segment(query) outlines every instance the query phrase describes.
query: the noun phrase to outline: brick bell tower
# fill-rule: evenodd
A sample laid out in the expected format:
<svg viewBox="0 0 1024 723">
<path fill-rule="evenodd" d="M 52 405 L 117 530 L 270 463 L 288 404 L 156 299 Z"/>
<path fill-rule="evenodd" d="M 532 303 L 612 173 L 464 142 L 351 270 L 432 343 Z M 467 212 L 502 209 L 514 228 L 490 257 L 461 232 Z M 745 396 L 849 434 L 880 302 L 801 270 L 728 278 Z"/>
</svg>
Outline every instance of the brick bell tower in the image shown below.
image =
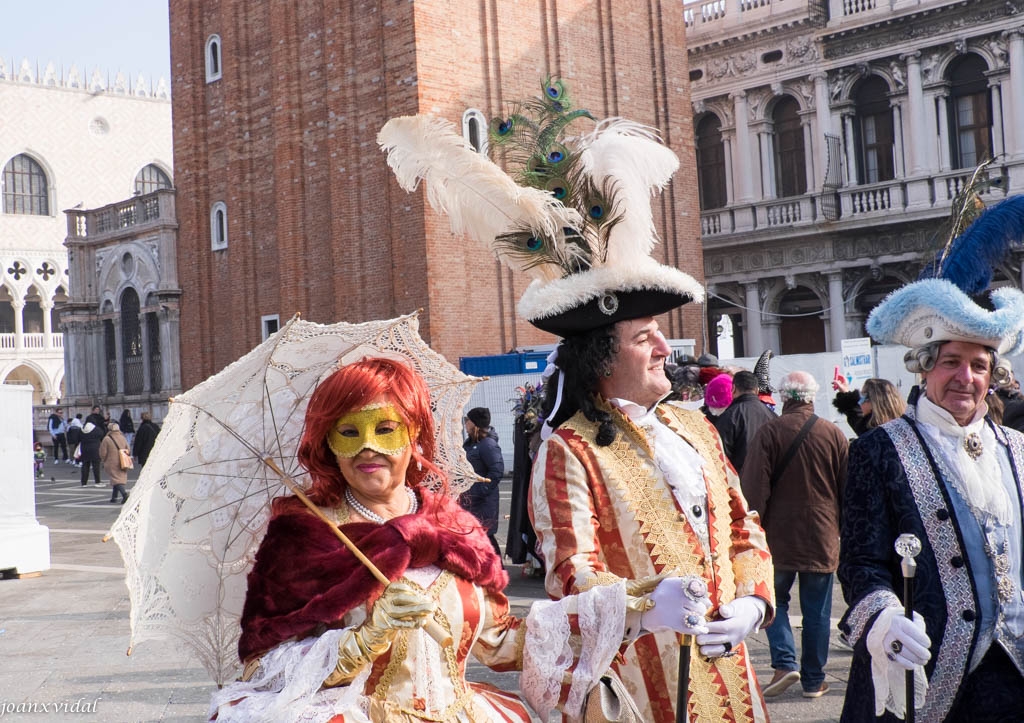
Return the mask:
<svg viewBox="0 0 1024 723">
<path fill-rule="evenodd" d="M 430 210 L 421 192 L 406 195 L 395 183 L 375 142 L 376 132 L 392 116 L 429 112 L 459 124 L 468 110 L 475 109 L 484 120 L 501 114 L 511 101 L 539 94 L 546 75 L 564 78 L 576 105 L 599 117 L 620 116 L 656 127 L 682 161 L 673 183 L 653 204 L 661 239 L 653 257 L 704 281 L 683 15 L 679 2 L 624 3 L 611 0 L 542 0 L 504 4 L 471 0 L 436 2 L 270 2 L 266 0 L 170 0 L 174 142 L 179 232 L 182 384 L 187 389 L 242 355 L 295 312 L 321 323 L 388 318 L 422 308 L 421 334 L 446 357 L 500 353 L 517 346 L 555 341 L 517 318 L 514 307 L 524 287 L 485 250 L 451 234 L 447 219 Z M 701 337 L 702 307 L 690 305 L 661 321 L 668 337 Z"/>
</svg>

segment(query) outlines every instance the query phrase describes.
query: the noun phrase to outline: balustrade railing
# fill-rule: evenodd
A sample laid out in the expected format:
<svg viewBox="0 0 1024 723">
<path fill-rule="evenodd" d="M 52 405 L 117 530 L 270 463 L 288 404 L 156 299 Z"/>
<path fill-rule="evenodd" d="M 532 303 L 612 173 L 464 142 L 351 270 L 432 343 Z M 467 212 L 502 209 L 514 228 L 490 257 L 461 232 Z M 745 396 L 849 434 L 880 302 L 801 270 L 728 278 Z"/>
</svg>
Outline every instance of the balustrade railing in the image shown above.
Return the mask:
<svg viewBox="0 0 1024 723">
<path fill-rule="evenodd" d="M 0 333 L 0 352 L 12 352 L 19 349 L 36 351 L 45 349 L 46 333 L 21 333 L 21 345 L 18 344 L 18 333 Z M 63 333 L 50 333 L 50 349 L 55 350 L 63 350 Z"/>
<path fill-rule="evenodd" d="M 68 211 L 68 235 L 74 238 L 82 238 L 116 232 L 143 223 L 158 221 L 162 219 L 173 220 L 175 216 L 174 201 L 174 193 L 172 189 L 164 189 L 142 196 L 138 196 L 130 200 L 89 211 Z"/>
</svg>

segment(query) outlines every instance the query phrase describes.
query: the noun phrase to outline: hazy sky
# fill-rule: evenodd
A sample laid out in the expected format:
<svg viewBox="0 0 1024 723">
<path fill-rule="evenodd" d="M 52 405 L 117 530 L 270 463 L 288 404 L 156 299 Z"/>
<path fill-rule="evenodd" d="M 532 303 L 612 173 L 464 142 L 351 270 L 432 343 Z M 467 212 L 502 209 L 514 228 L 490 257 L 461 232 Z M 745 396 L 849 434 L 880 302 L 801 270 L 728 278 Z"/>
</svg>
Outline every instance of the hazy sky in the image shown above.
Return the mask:
<svg viewBox="0 0 1024 723">
<path fill-rule="evenodd" d="M 109 71 L 111 82 L 119 70 L 134 81 L 141 72 L 149 80 L 165 77 L 170 87 L 170 68 L 168 22 L 168 0 L 0 0 L 0 54 L 10 70 L 17 70 L 25 57 L 41 74 L 51 60 L 59 72 L 63 64 L 65 75 L 73 63 L 87 80 L 96 66 L 105 76 Z"/>
</svg>

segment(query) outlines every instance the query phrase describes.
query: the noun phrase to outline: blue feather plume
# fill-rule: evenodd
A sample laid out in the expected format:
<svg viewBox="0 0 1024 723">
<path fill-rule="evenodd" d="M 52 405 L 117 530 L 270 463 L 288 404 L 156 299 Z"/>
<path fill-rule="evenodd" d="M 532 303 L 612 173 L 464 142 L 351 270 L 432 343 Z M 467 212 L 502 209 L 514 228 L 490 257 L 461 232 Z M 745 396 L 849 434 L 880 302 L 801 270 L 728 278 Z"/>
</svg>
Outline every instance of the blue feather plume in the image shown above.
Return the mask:
<svg viewBox="0 0 1024 723">
<path fill-rule="evenodd" d="M 1024 241 L 1024 194 L 1008 198 L 984 211 L 965 231 L 952 242 L 944 258 L 940 257 L 922 271 L 920 278 L 940 278 L 949 280 L 969 295 L 974 296 L 986 291 L 991 283 L 994 267 L 1002 261 L 1013 244 Z"/>
</svg>

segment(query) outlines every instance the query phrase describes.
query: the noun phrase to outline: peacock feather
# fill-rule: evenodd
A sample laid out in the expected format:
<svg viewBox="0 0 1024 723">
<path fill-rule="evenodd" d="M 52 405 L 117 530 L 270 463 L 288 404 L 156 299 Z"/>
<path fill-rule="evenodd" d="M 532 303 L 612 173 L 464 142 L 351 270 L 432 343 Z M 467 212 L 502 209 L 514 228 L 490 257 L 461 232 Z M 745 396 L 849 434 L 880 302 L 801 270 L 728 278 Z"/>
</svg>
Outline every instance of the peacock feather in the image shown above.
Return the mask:
<svg viewBox="0 0 1024 723">
<path fill-rule="evenodd" d="M 929 275 L 951 281 L 969 295 L 977 295 L 987 290 L 992 280 L 994 268 L 1003 261 L 1012 246 L 1024 239 L 1024 196 L 1013 196 L 1008 198 L 986 209 L 959 235 L 948 245 L 934 267 L 935 273 Z"/>
<path fill-rule="evenodd" d="M 502 262 L 539 280 L 549 281 L 620 262 L 626 267 L 649 255 L 656 236 L 650 202 L 653 191 L 664 186 L 678 167 L 677 156 L 661 143 L 653 129 L 616 118 L 598 123 L 590 133 L 569 136 L 573 124 L 582 119 L 594 120 L 588 111 L 575 108 L 563 81 L 548 78 L 539 97 L 514 104 L 504 116 L 489 123 L 490 146 L 501 154 L 506 171 L 468 146 L 447 122 L 422 116 L 391 119 L 377 137 L 402 188 L 412 192 L 423 181 L 431 207 L 449 216 L 453 232 L 463 233 L 489 246 Z"/>
<path fill-rule="evenodd" d="M 987 209 L 981 195 L 994 183 L 985 172 L 993 160 L 989 159 L 980 164 L 952 201 L 950 214 L 940 234 L 944 240 L 942 247 L 920 273 L 919 279 L 938 278 L 949 280 L 969 295 L 977 295 L 987 290 L 991 282 L 994 268 L 1001 263 L 1012 245 L 1024 239 L 1024 197 L 1010 197 Z"/>
</svg>

